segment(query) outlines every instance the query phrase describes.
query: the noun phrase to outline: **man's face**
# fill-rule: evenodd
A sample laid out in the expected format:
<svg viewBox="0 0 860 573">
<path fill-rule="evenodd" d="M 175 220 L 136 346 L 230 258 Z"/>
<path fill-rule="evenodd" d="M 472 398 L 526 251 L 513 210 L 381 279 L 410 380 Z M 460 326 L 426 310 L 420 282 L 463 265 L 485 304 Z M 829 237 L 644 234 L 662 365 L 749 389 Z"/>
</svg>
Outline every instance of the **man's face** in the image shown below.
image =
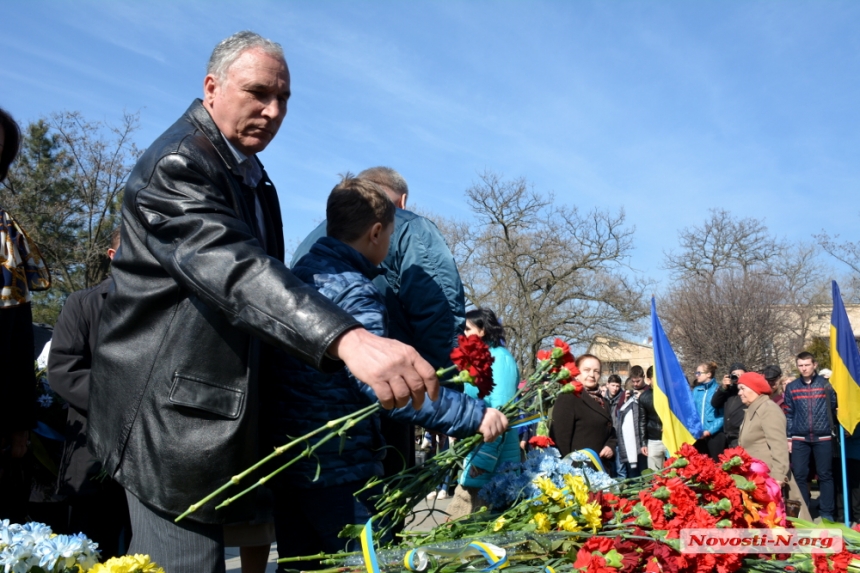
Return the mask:
<svg viewBox="0 0 860 573">
<path fill-rule="evenodd" d="M 608 382 L 607 385 L 607 389 L 610 396 L 614 396 L 617 395 L 620 390 L 620 384 L 616 382 Z"/>
<path fill-rule="evenodd" d="M 643 390 L 646 386 L 645 377 L 631 377 L 631 381 L 635 390 Z"/>
<path fill-rule="evenodd" d="M 265 149 L 277 133 L 287 112 L 287 101 L 290 95 L 290 76 L 285 62 L 258 49 L 249 49 L 242 53 L 227 70 L 223 81 L 210 73 L 204 80 L 204 104 L 218 127 L 228 140 L 240 151 L 246 155 L 258 153 Z"/>
<path fill-rule="evenodd" d="M 799 359 L 795 362 L 798 369 L 803 377 L 811 377 L 817 367 L 817 364 L 814 360 L 806 358 L 808 359 Z"/>
</svg>

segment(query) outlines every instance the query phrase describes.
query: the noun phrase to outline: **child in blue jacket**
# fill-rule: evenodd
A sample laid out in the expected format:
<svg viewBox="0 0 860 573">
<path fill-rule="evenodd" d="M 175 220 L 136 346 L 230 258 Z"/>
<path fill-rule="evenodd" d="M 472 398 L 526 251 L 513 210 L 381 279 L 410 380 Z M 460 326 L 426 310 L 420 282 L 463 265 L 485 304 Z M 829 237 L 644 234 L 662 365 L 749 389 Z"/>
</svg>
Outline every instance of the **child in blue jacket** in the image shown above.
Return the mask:
<svg viewBox="0 0 860 573">
<path fill-rule="evenodd" d="M 382 476 L 382 459 L 386 453 L 377 416 L 354 426 L 342 447 L 339 439 L 332 439 L 316 451 L 314 457 L 298 462 L 280 474 L 273 482 L 277 544 L 280 558 L 341 550 L 346 543 L 336 536 L 346 524 L 365 523 L 373 512 L 366 495 L 357 500 L 353 495 L 371 476 Z M 381 336 L 387 336 L 387 313 L 383 297 L 371 281 L 383 271 L 378 266 L 386 256 L 394 226 L 394 205 L 374 183 L 347 176 L 332 191 L 327 204 L 327 236 L 319 239 L 291 270 L 296 275 L 356 318 L 368 331 Z M 347 415 L 376 401 L 373 391 L 345 369 L 333 374 L 324 374 L 289 357 L 283 357 L 284 371 L 271 399 L 273 444 L 279 445 L 289 441 L 288 436 L 301 436 L 331 420 Z M 462 393 L 443 388 L 436 403 L 427 399 L 417 412 L 411 405 L 380 414 L 397 420 L 422 426 L 447 435 L 464 438 L 481 431 L 489 441 L 503 431 L 506 421 L 501 413 Z M 291 562 L 289 568 L 305 569 L 316 564 Z"/>
</svg>

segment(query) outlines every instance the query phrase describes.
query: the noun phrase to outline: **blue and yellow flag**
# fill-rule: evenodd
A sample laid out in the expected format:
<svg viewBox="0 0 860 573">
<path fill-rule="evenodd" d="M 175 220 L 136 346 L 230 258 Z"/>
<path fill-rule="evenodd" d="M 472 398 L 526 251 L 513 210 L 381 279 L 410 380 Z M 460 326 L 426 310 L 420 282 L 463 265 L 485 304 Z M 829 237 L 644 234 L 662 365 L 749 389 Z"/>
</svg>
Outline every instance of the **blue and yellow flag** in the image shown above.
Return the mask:
<svg viewBox="0 0 860 573">
<path fill-rule="evenodd" d="M 860 352 L 847 315 L 837 283 L 833 280 L 832 285 L 833 308 L 831 320 L 830 339 L 831 368 L 832 374 L 829 380 L 837 395 L 838 405 L 837 418 L 848 433 L 853 433 L 860 419 L 860 408 L 856 407 L 860 402 Z"/>
<path fill-rule="evenodd" d="M 695 409 L 691 390 L 680 364 L 668 340 L 657 315 L 655 301 L 652 296 L 651 311 L 652 333 L 654 356 L 654 370 L 653 389 L 654 405 L 663 425 L 663 442 L 670 456 L 675 454 L 684 443 L 693 443 L 703 432 L 700 418 Z"/>
</svg>

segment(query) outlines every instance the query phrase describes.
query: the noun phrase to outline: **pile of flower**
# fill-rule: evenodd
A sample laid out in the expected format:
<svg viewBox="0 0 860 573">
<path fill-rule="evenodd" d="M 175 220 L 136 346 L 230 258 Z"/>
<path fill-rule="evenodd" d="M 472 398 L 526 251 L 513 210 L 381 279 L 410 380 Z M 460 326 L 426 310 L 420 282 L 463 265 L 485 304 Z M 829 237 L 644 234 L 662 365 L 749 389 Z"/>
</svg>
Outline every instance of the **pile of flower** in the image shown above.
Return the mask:
<svg viewBox="0 0 860 573">
<path fill-rule="evenodd" d="M 23 573 L 40 570 L 46 573 L 76 573 L 80 570 L 87 571 L 98 563 L 97 545 L 83 534 L 67 535 L 55 535 L 47 525 L 32 522 L 21 525 L 4 520 L 0 522 L 0 566 L 6 572 Z"/>
<path fill-rule="evenodd" d="M 496 502 L 514 495 L 520 501 L 499 515 L 478 514 L 469 519 L 481 521 L 482 529 L 466 528 L 455 522 L 436 529 L 451 531 L 467 531 L 477 539 L 491 539 L 505 533 L 532 534 L 506 546 L 510 562 L 542 571 L 547 564 L 566 565 L 581 573 L 613 573 L 654 572 L 689 573 L 749 571 L 845 571 L 855 558 L 855 571 L 860 569 L 860 557 L 851 553 L 860 550 L 860 533 L 845 529 L 845 550 L 836 554 L 787 554 L 783 555 L 680 553 L 680 534 L 683 529 L 776 528 L 787 526 L 781 491 L 765 464 L 750 457 L 741 447 L 727 450 L 717 463 L 686 444 L 661 472 L 619 482 L 591 480 L 582 468 L 573 467 L 567 475 L 558 471 L 566 465 L 568 460 L 558 460 L 551 450 L 526 461 L 523 470 L 532 476 L 533 488 L 525 487 L 512 474 L 483 490 L 481 495 Z M 434 544 L 447 537 L 437 531 L 410 540 L 410 545 Z"/>
<path fill-rule="evenodd" d="M 555 488 L 563 488 L 568 485 L 567 480 L 573 477 L 581 478 L 586 488 L 592 491 L 599 491 L 607 489 L 616 483 L 608 474 L 594 469 L 587 455 L 576 451 L 563 458 L 557 449 L 549 447 L 532 449 L 528 453 L 524 462 L 517 464 L 507 464 L 497 472 L 480 491 L 480 497 L 491 510 L 502 510 L 508 508 L 525 499 L 533 499 L 545 493 L 541 485 L 553 484 Z"/>
<path fill-rule="evenodd" d="M 443 524 L 426 533 L 407 535 L 405 543 L 382 552 L 379 561 L 388 570 L 403 570 L 403 562 L 417 552 L 436 556 L 422 570 L 436 573 L 474 569 L 488 570 L 485 555 L 458 553 L 452 558 L 451 547 L 465 547 L 476 542 L 505 551 L 505 566 L 516 572 L 632 573 L 639 572 L 695 573 L 748 571 L 769 572 L 791 572 L 860 571 L 860 532 L 843 528 L 844 549 L 839 553 L 743 554 L 681 553 L 681 530 L 734 528 L 773 529 L 792 527 L 785 516 L 781 491 L 763 463 L 753 459 L 741 448 L 728 449 L 716 463 L 687 444 L 669 461 L 661 472 L 617 482 L 583 464 L 588 459 L 574 455 L 560 459 L 554 448 L 531 454 L 523 464 L 520 476 L 511 467 L 482 490 L 482 497 L 503 509 L 499 512 L 486 509 L 468 517 Z M 347 572 L 363 570 L 364 562 L 352 555 L 327 555 L 323 563 L 337 566 L 329 571 Z M 815 528 L 813 524 L 796 521 L 798 527 Z"/>
<path fill-rule="evenodd" d="M 131 555 L 113 558 L 104 563 L 98 563 L 99 554 L 98 545 L 81 533 L 70 535 L 54 534 L 50 527 L 42 523 L 32 522 L 21 525 L 3 519 L 0 523 L 0 568 L 5 573 L 164 573 L 163 569 L 151 561 L 148 555 Z"/>
</svg>

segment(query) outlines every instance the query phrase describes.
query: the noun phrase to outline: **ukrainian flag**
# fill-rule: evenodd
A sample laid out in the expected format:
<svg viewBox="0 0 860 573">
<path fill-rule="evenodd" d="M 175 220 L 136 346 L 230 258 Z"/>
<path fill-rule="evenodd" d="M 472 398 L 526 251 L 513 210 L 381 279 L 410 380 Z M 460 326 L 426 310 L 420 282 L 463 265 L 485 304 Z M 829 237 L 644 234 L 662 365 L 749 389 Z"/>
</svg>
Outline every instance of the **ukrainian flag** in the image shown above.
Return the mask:
<svg viewBox="0 0 860 573">
<path fill-rule="evenodd" d="M 653 381 L 654 405 L 663 425 L 663 442 L 670 455 L 676 453 L 684 443 L 693 443 L 703 432 L 701 421 L 696 412 L 690 387 L 679 362 L 667 338 L 656 312 L 656 304 L 652 296 L 651 309 L 652 333 L 654 356 L 654 377 Z"/>
<path fill-rule="evenodd" d="M 855 428 L 860 420 L 860 408 L 855 407 L 860 403 L 860 353 L 842 299 L 837 283 L 833 280 L 832 285 L 833 308 L 831 320 L 830 338 L 831 372 L 830 382 L 836 392 L 839 406 L 837 416 L 839 421 L 846 431 L 853 434 Z"/>
</svg>

